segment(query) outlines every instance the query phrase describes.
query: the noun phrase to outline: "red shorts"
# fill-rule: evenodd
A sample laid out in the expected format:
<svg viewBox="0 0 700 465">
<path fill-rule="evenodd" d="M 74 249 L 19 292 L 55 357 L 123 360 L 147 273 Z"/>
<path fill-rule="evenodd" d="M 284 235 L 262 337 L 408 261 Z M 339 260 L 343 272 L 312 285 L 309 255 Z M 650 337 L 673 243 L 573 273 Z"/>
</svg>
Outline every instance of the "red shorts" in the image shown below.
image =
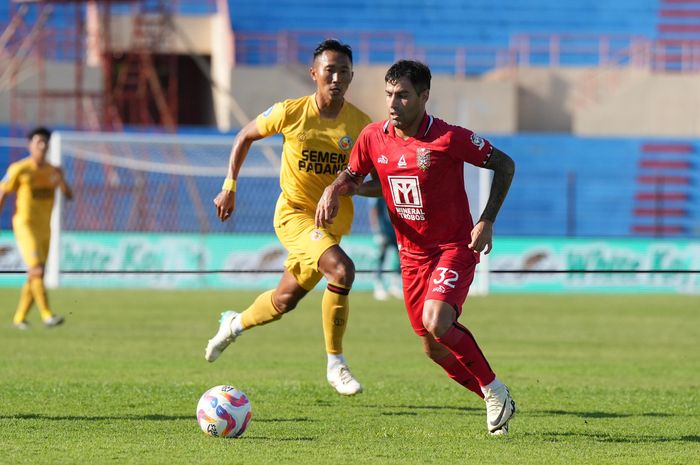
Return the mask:
<svg viewBox="0 0 700 465">
<path fill-rule="evenodd" d="M 411 325 L 418 336 L 429 334 L 423 324 L 422 317 L 425 300 L 438 300 L 451 304 L 456 310 L 458 315 L 461 315 L 462 306 L 468 294 L 470 286 L 473 281 L 476 265 L 479 261 L 479 254 L 469 249 L 466 244 L 453 244 L 431 254 L 421 255 L 403 251 L 400 254 L 405 303 Z"/>
</svg>

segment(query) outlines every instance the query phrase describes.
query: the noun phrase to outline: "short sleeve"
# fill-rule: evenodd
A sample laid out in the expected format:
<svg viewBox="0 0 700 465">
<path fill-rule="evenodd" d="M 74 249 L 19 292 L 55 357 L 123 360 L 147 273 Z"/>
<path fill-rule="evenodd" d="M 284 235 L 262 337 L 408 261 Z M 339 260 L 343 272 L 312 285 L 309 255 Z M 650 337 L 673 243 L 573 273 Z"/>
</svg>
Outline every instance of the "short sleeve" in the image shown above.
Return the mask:
<svg viewBox="0 0 700 465">
<path fill-rule="evenodd" d="M 490 157 L 493 148 L 490 142 L 468 129 L 457 126 L 452 127 L 453 134 L 450 143 L 450 154 L 459 160 L 479 167 L 483 167 Z"/>
<path fill-rule="evenodd" d="M 19 186 L 19 177 L 20 171 L 19 167 L 15 164 L 11 164 L 8 169 L 8 170 L 0 182 L 0 189 L 4 192 L 13 192 L 17 190 Z"/>
<path fill-rule="evenodd" d="M 259 132 L 264 138 L 272 135 L 281 133 L 286 117 L 286 106 L 283 101 L 274 104 L 269 108 L 259 115 L 257 116 L 256 121 L 257 128 Z"/>
<path fill-rule="evenodd" d="M 356 143 L 355 143 L 350 156 L 350 160 L 348 164 L 348 170 L 355 176 L 365 177 L 371 172 L 374 167 L 371 156 L 371 131 L 369 131 L 367 127 L 361 131 L 361 132 Z"/>
</svg>

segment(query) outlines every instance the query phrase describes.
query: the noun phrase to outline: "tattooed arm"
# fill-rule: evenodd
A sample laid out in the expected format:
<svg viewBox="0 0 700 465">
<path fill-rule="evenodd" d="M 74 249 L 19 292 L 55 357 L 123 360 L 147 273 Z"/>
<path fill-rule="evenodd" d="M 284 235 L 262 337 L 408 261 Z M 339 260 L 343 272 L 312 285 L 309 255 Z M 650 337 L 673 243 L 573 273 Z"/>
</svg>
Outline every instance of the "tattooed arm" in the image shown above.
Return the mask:
<svg viewBox="0 0 700 465">
<path fill-rule="evenodd" d="M 494 147 L 492 153 L 484 167 L 494 171 L 494 174 L 490 191 L 489 198 L 480 218 L 471 233 L 471 242 L 468 246 L 473 250 L 487 254 L 491 251 L 492 247 L 493 229 L 493 224 L 500 209 L 505 199 L 512 181 L 515 171 L 515 163 L 508 155 Z"/>
</svg>

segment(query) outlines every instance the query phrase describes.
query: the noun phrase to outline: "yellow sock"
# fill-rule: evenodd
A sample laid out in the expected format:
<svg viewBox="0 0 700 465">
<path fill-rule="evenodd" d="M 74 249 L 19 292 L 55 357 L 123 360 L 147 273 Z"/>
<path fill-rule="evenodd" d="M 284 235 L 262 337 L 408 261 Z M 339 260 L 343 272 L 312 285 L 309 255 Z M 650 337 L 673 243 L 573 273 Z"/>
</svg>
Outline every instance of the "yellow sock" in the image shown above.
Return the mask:
<svg viewBox="0 0 700 465">
<path fill-rule="evenodd" d="M 252 327 L 266 324 L 280 319 L 284 315 L 276 309 L 272 301 L 272 295 L 275 290 L 269 290 L 258 296 L 251 306 L 241 314 L 241 325 L 244 330 Z"/>
<path fill-rule="evenodd" d="M 29 283 L 31 290 L 31 292 L 39 310 L 42 320 L 46 320 L 52 317 L 53 314 L 49 307 L 48 302 L 46 291 L 44 285 L 43 278 L 37 277 L 30 279 Z"/>
<path fill-rule="evenodd" d="M 350 288 L 329 282 L 322 299 L 322 313 L 324 336 L 327 354 L 342 354 L 342 340 L 346 328 L 349 311 L 349 295 Z"/>
<path fill-rule="evenodd" d="M 25 282 L 21 289 L 20 298 L 14 317 L 13 322 L 14 324 L 20 323 L 26 320 L 26 317 L 34 301 L 34 300 L 29 282 Z"/>
</svg>

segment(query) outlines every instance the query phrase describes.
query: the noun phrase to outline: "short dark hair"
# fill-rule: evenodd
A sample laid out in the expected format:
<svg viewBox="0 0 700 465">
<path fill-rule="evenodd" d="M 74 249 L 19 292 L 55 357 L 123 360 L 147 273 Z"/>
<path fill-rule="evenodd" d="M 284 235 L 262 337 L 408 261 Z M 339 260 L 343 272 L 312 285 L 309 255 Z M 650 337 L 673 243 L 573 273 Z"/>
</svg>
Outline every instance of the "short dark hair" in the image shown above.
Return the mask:
<svg viewBox="0 0 700 465">
<path fill-rule="evenodd" d="M 41 126 L 32 129 L 27 135 L 27 139 L 31 141 L 36 135 L 42 136 L 46 138 L 46 139 L 50 139 L 51 135 L 51 131 L 48 128 Z"/>
<path fill-rule="evenodd" d="M 325 51 L 329 50 L 344 54 L 349 58 L 351 63 L 353 62 L 352 50 L 350 46 L 342 43 L 336 39 L 326 39 L 318 45 L 314 51 L 313 56 L 314 60 Z"/>
<path fill-rule="evenodd" d="M 418 94 L 422 93 L 425 90 L 430 89 L 431 77 L 430 69 L 424 64 L 420 62 L 412 60 L 399 60 L 390 67 L 385 76 L 385 82 L 395 82 L 404 77 L 408 78 Z"/>
</svg>

